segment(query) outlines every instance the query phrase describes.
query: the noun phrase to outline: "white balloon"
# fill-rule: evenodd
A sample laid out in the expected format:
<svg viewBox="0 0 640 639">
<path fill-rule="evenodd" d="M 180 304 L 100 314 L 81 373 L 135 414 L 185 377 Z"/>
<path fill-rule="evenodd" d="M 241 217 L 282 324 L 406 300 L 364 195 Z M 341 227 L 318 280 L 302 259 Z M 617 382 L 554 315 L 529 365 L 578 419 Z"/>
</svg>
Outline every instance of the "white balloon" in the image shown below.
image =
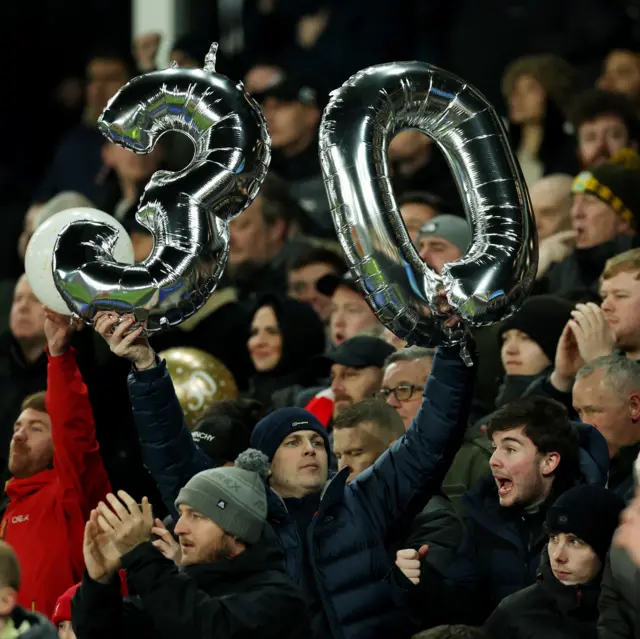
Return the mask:
<svg viewBox="0 0 640 639">
<path fill-rule="evenodd" d="M 64 229 L 72 222 L 83 220 L 104 223 L 110 226 L 118 232 L 118 238 L 114 248 L 113 257 L 118 262 L 133 265 L 135 261 L 133 244 L 127 232 L 117 219 L 106 213 L 96 209 L 84 207 L 66 209 L 54 215 L 38 226 L 28 244 L 25 256 L 25 272 L 30 285 L 37 298 L 46 306 L 56 312 L 67 315 L 71 314 L 67 305 L 59 293 L 55 285 L 52 268 L 53 251 L 59 234 Z"/>
</svg>

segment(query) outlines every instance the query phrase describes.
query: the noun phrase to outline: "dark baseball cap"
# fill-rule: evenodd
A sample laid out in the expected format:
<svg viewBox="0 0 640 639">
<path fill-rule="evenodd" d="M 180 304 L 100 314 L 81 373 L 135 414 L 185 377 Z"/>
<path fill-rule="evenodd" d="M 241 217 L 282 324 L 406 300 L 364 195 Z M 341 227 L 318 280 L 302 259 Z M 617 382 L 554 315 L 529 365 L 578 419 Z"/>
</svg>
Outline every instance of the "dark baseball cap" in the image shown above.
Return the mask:
<svg viewBox="0 0 640 639">
<path fill-rule="evenodd" d="M 249 447 L 251 433 L 243 423 L 223 415 L 218 415 L 204 419 L 192 432 L 192 437 L 198 446 L 213 462 L 215 466 L 220 466 L 228 462 L 233 462 L 239 454 Z"/>
<path fill-rule="evenodd" d="M 384 340 L 376 337 L 366 336 L 356 336 L 344 342 L 332 352 L 315 359 L 318 374 L 325 377 L 330 373 L 331 366 L 335 363 L 354 368 L 363 368 L 370 367 L 383 368 L 386 358 L 397 350 Z"/>
<path fill-rule="evenodd" d="M 348 271 L 341 276 L 333 274 L 328 274 L 318 279 L 316 283 L 316 289 L 322 294 L 331 297 L 339 286 L 344 286 L 357 293 L 362 294 L 358 287 L 351 272 Z"/>
<path fill-rule="evenodd" d="M 284 102 L 299 102 L 305 105 L 315 107 L 322 110 L 327 102 L 327 96 L 326 92 L 312 82 L 305 81 L 301 78 L 294 76 L 286 76 L 278 76 L 274 83 L 269 86 L 262 91 L 253 94 L 254 99 L 260 103 L 271 97 Z"/>
</svg>

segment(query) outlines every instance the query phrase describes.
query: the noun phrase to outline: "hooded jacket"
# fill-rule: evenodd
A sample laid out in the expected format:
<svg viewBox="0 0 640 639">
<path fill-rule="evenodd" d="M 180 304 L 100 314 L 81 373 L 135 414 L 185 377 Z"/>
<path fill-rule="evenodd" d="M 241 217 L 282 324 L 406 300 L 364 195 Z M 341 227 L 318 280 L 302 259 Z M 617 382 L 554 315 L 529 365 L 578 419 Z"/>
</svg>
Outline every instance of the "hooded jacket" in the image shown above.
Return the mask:
<svg viewBox="0 0 640 639">
<path fill-rule="evenodd" d="M 122 598 L 119 578 L 108 584 L 99 584 L 85 574 L 81 586 L 72 600 L 72 623 L 78 639 L 154 639 L 183 637 L 191 639 L 234 639 L 256 637 L 263 639 L 309 639 L 309 628 L 306 608 L 298 591 L 287 577 L 283 567 L 282 553 L 273 540 L 271 532 L 267 531 L 263 539 L 236 556 L 213 563 L 191 565 L 179 569 L 149 543 L 141 544 L 122 558 L 122 565 L 126 571 L 128 583 L 137 596 Z"/>
<path fill-rule="evenodd" d="M 322 354 L 325 346 L 325 330 L 321 319 L 309 305 L 284 296 L 266 295 L 256 304 L 254 315 L 257 310 L 265 306 L 271 306 L 276 316 L 282 340 L 282 351 L 280 359 L 273 369 L 262 372 L 255 372 L 250 381 L 250 395 L 266 406 L 271 406 L 274 392 L 296 384 L 311 386 L 316 381 L 311 372 L 311 362 L 313 358 Z"/>
<path fill-rule="evenodd" d="M 49 356 L 46 403 L 52 426 L 53 452 L 53 467 L 26 478 L 12 478 L 7 484 L 6 493 L 10 500 L 0 526 L 0 536 L 15 549 L 21 566 L 22 580 L 18 603 L 29 610 L 36 610 L 51 618 L 58 597 L 81 578 L 84 569 L 83 542 L 85 523 L 91 511 L 112 490 L 101 459 L 90 402 L 72 350 L 58 357 Z"/>
<path fill-rule="evenodd" d="M 528 513 L 518 508 L 500 507 L 495 480 L 492 476 L 486 478 L 463 497 L 462 503 L 465 515 L 466 533 L 458 552 L 457 560 L 451 564 L 440 574 L 431 574 L 429 579 L 421 581 L 420 585 L 433 608 L 442 611 L 437 623 L 467 623 L 471 625 L 481 624 L 504 598 L 535 583 L 537 573 L 546 539 L 543 526 L 546 510 L 563 491 L 578 483 L 587 483 L 605 486 L 608 468 L 608 449 L 604 438 L 593 426 L 574 424 L 578 432 L 580 444 L 580 476 L 562 485 L 555 486 L 547 499 L 536 512 Z M 455 603 L 461 599 L 469 603 L 460 609 Z"/>
<path fill-rule="evenodd" d="M 598 597 L 600 592 L 601 574 L 594 580 L 588 584 L 573 586 L 564 585 L 557 580 L 551 569 L 547 549 L 544 549 L 536 584 L 515 593 L 504 599 L 485 624 L 484 629 L 487 635 L 493 639 L 597 639 L 596 623 L 598 616 Z"/>
</svg>

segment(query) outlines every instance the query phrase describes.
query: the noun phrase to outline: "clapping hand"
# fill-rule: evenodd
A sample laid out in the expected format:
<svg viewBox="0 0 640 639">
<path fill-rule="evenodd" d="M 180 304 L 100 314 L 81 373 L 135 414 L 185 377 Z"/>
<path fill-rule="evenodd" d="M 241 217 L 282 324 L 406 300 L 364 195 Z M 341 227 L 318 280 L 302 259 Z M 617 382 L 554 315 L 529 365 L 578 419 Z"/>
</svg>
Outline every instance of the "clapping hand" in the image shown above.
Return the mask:
<svg viewBox="0 0 640 639">
<path fill-rule="evenodd" d="M 98 523 L 98 510 L 92 510 L 89 521 L 87 521 L 85 528 L 83 548 L 83 553 L 87 572 L 90 578 L 101 583 L 108 583 L 115 574 L 120 568 L 120 554 L 114 546 L 108 534 L 102 531 Z"/>
<path fill-rule="evenodd" d="M 570 392 L 573 384 L 573 380 L 584 361 L 581 355 L 576 338 L 572 330 L 570 320 L 565 326 L 558 343 L 556 351 L 554 370 L 551 376 L 551 383 L 560 392 Z"/>
<path fill-rule="evenodd" d="M 133 498 L 124 491 L 118 491 L 119 499 L 111 493 L 106 498 L 111 508 L 103 502 L 99 502 L 97 522 L 102 532 L 106 534 L 113 546 L 121 557 L 129 552 L 139 545 L 150 541 L 154 522 L 151 505 L 146 497 L 142 498 L 142 503 L 140 507 Z"/>
<path fill-rule="evenodd" d="M 575 337 L 580 354 L 584 362 L 588 362 L 600 356 L 610 355 L 613 351 L 616 339 L 613 331 L 607 322 L 603 311 L 597 304 L 588 303 L 586 304 L 577 304 L 569 324 Z"/>
<path fill-rule="evenodd" d="M 160 538 L 155 540 L 152 543 L 166 558 L 172 560 L 176 565 L 180 564 L 182 554 L 180 545 L 175 539 L 171 533 L 160 519 L 156 519 L 154 528 L 152 529 L 152 533 Z"/>
</svg>

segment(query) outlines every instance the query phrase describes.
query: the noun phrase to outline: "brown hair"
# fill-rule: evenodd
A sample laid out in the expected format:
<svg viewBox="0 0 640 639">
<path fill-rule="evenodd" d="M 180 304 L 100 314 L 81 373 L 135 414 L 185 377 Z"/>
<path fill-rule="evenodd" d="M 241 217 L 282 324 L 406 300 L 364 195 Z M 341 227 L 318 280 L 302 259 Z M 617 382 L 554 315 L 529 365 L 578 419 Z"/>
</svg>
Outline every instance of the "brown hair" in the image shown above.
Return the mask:
<svg viewBox="0 0 640 639">
<path fill-rule="evenodd" d="M 333 423 L 334 430 L 355 428 L 365 423 L 373 423 L 381 436 L 389 444 L 405 434 L 405 428 L 402 419 L 395 409 L 385 402 L 377 398 L 367 398 L 357 403 L 349 406 L 337 416 Z"/>
<path fill-rule="evenodd" d="M 635 248 L 619 254 L 611 258 L 606 262 L 604 270 L 601 277 L 601 281 L 609 279 L 623 272 L 636 272 L 636 279 L 640 279 L 640 248 Z"/>
<path fill-rule="evenodd" d="M 0 541 L 0 586 L 8 586 L 17 592 L 20 588 L 21 582 L 21 575 L 20 566 L 15 552 L 11 546 L 4 541 Z"/>
<path fill-rule="evenodd" d="M 39 412 L 46 413 L 48 412 L 46 406 L 46 400 L 45 402 L 46 395 L 46 391 L 40 391 L 30 395 L 23 400 L 21 407 L 21 411 L 32 409 Z"/>
<path fill-rule="evenodd" d="M 502 80 L 502 93 L 508 101 L 517 79 L 525 75 L 530 75 L 541 85 L 550 100 L 556 104 L 563 113 L 567 110 L 576 93 L 577 83 L 577 74 L 575 68 L 561 57 L 551 54 L 542 54 L 517 58 L 505 70 Z"/>
</svg>

